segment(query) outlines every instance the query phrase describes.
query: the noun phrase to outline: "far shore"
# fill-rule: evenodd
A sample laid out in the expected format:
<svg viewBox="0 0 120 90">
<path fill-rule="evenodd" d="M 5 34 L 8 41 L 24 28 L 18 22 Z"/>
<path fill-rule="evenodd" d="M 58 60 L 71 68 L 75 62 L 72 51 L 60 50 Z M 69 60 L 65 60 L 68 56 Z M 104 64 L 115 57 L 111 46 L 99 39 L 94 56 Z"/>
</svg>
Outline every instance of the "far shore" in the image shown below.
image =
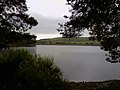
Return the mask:
<svg viewBox="0 0 120 90">
<path fill-rule="evenodd" d="M 44 45 L 57 46 L 101 46 L 99 45 L 84 45 L 80 44 L 82 45 L 78 44 L 80 45 L 72 44 L 34 44 L 30 45 L 12 45 L 8 47 L 35 47 L 37 45 Z"/>
<path fill-rule="evenodd" d="M 90 40 L 89 41 L 89 37 L 82 37 L 78 38 L 58 38 L 46 39 L 36 40 L 36 43 L 29 44 L 25 44 L 19 43 L 21 44 L 15 43 L 17 44 L 11 44 L 7 46 L 11 47 L 35 47 L 37 45 L 58 45 L 63 46 L 61 45 L 66 46 L 100 46 L 100 43 L 96 41 Z"/>
<path fill-rule="evenodd" d="M 35 44 L 38 45 L 50 45 L 63 46 L 101 46 L 98 44 L 94 45 L 96 44 Z"/>
<path fill-rule="evenodd" d="M 61 38 L 63 37 L 59 38 L 45 39 L 37 40 L 36 43 L 36 45 L 67 45 L 80 46 L 100 46 L 100 43 L 98 41 L 94 40 L 89 40 L 89 37 L 85 37 L 73 38 Z"/>
<path fill-rule="evenodd" d="M 120 90 L 120 80 L 108 80 L 104 81 L 99 81 L 93 82 L 95 81 L 88 82 L 82 81 L 84 82 L 70 82 L 70 83 L 72 90 Z"/>
</svg>

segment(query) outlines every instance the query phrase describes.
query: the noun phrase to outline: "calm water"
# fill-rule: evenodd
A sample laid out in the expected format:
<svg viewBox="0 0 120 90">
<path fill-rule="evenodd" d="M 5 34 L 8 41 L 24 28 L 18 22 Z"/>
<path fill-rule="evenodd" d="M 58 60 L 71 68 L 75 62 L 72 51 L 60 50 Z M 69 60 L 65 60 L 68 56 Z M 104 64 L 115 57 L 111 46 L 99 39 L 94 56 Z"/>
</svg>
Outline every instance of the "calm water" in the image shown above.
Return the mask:
<svg viewBox="0 0 120 90">
<path fill-rule="evenodd" d="M 44 56 L 44 55 L 49 56 L 53 56 L 55 60 L 55 62 L 61 69 L 64 75 L 64 77 L 72 81 L 92 81 L 103 80 L 116 79 L 120 79 L 120 64 L 112 64 L 106 61 L 105 58 L 106 58 L 105 53 L 104 51 L 100 50 L 99 46 L 65 46 L 47 45 L 38 45 L 35 47 L 27 47 L 30 51 L 35 53 L 35 52 L 40 54 Z"/>
</svg>

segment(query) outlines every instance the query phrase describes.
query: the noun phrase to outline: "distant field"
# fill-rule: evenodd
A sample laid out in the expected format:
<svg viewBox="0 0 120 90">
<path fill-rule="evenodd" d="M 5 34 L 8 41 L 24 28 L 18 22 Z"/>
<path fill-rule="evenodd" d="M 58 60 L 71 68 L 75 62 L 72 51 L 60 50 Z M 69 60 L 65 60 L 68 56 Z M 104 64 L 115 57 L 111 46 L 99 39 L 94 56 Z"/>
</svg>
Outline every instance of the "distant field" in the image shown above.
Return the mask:
<svg viewBox="0 0 120 90">
<path fill-rule="evenodd" d="M 99 42 L 91 40 L 90 41 L 88 37 L 80 37 L 78 38 L 57 38 L 49 39 L 45 39 L 37 40 L 37 44 L 46 45 L 99 45 Z"/>
</svg>

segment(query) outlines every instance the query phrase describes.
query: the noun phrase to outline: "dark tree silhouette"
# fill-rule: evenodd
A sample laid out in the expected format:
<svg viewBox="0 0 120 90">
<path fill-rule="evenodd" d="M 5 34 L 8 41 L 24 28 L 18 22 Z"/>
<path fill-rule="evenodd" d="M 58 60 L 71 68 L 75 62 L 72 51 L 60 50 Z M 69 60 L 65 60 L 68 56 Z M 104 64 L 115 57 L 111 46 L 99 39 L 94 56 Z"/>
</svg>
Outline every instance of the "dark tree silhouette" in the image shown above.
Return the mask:
<svg viewBox="0 0 120 90">
<path fill-rule="evenodd" d="M 13 31 L 7 35 L 6 38 L 9 40 L 8 43 L 10 46 L 13 45 L 23 45 L 34 44 L 36 41 L 37 36 L 33 35 L 32 35 L 29 33 L 22 33 Z"/>
<path fill-rule="evenodd" d="M 5 48 L 9 41 L 9 39 L 5 37 L 8 35 L 10 35 L 8 34 L 14 31 L 19 33 L 27 31 L 27 30 L 32 28 L 32 26 L 36 26 L 37 25 L 37 21 L 32 17 L 31 17 L 26 13 L 28 10 L 26 3 L 26 0 L 0 0 L 0 49 Z"/>
<path fill-rule="evenodd" d="M 65 22 L 67 23 L 63 24 L 58 23 L 58 26 L 59 24 L 60 28 L 56 30 L 61 34 L 62 34 L 62 37 L 68 38 L 72 38 L 81 36 L 83 34 L 80 34 L 80 29 L 76 28 L 75 28 L 71 25 L 67 24 L 70 22 Z"/>
<path fill-rule="evenodd" d="M 76 29 L 81 30 L 79 31 L 84 31 L 86 29 L 88 30 L 91 36 L 91 39 L 95 39 L 99 41 L 101 45 L 101 49 L 108 51 L 108 58 L 106 60 L 110 62 L 115 63 L 120 62 L 120 0 L 67 0 L 67 4 L 71 6 L 71 8 L 70 13 L 71 11 L 71 16 L 69 17 L 69 21 L 67 23 L 68 26 L 72 26 L 73 30 L 76 31 Z"/>
<path fill-rule="evenodd" d="M 72 38 L 81 36 L 83 34 L 79 33 L 81 32 L 81 29 L 74 27 L 71 23 L 70 25 L 70 21 L 67 21 L 67 22 L 63 24 L 59 23 L 57 24 L 60 26 L 57 30 L 61 35 L 62 33 L 62 37 L 68 38 Z M 71 18 L 65 15 L 64 16 L 65 19 L 68 19 Z"/>
</svg>

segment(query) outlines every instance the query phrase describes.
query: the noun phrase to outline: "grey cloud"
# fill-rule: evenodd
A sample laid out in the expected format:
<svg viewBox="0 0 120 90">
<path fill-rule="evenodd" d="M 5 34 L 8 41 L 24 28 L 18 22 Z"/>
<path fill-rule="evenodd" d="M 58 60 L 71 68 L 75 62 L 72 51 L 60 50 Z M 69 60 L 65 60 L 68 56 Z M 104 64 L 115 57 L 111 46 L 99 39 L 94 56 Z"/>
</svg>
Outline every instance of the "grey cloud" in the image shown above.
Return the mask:
<svg viewBox="0 0 120 90">
<path fill-rule="evenodd" d="M 52 17 L 47 17 L 34 13 L 30 14 L 32 16 L 38 21 L 38 25 L 35 27 L 34 26 L 31 30 L 27 31 L 34 34 L 58 34 L 57 30 L 55 29 L 59 28 L 58 22 L 59 23 L 64 23 L 65 21 L 65 19 L 63 18 L 58 18 L 54 17 L 56 18 Z"/>
</svg>

